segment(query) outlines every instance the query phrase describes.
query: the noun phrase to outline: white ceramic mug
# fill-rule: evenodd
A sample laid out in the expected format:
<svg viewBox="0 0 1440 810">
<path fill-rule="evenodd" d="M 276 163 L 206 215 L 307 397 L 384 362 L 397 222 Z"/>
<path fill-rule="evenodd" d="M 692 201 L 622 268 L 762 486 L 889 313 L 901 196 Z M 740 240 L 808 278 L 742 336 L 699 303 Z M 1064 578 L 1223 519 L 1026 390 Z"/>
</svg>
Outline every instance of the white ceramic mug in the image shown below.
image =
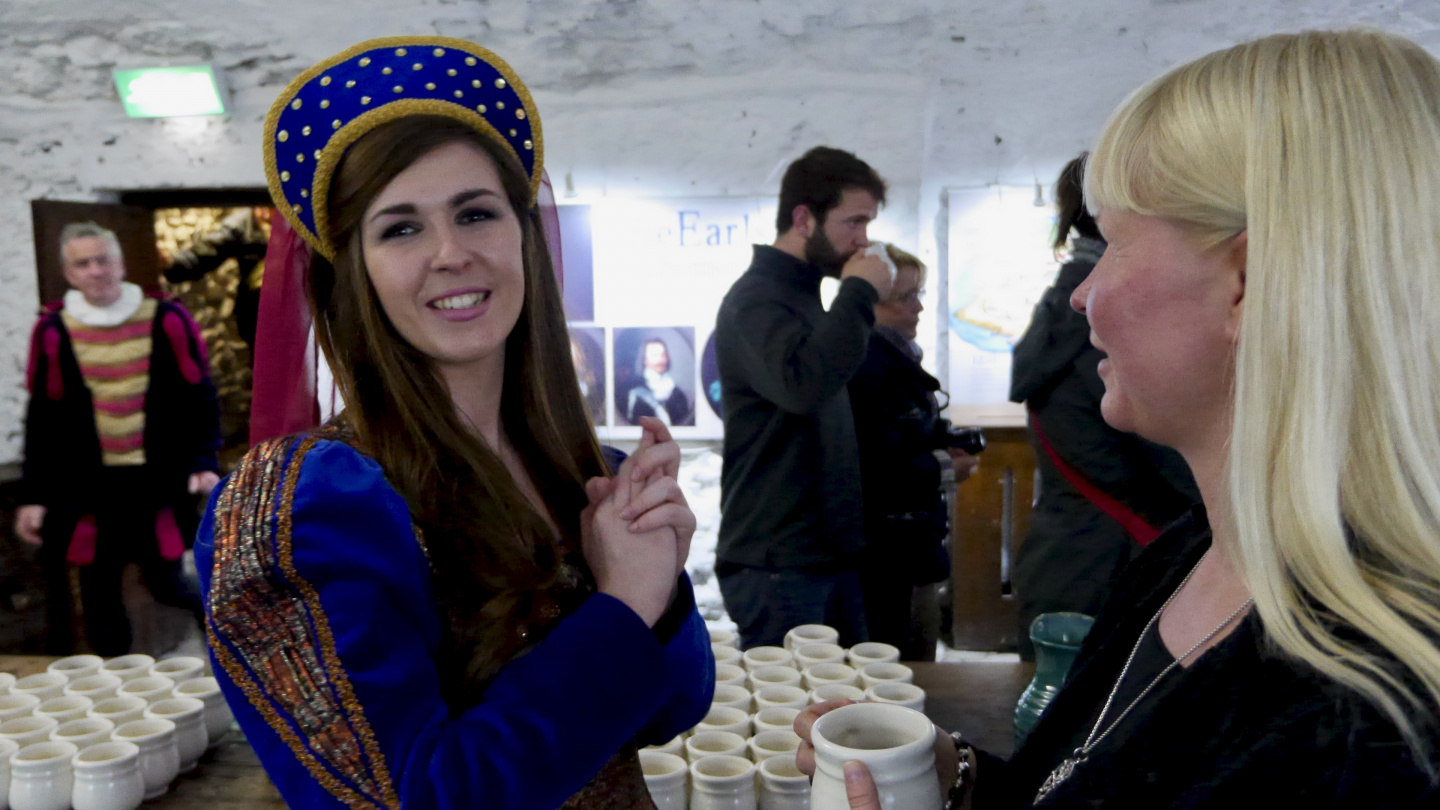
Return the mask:
<svg viewBox="0 0 1440 810">
<path fill-rule="evenodd" d="M 768 666 L 751 670 L 749 675 L 751 691 L 769 686 L 778 685 L 786 685 L 799 686 L 801 682 L 801 674 L 790 666 Z"/>
<path fill-rule="evenodd" d="M 94 703 L 90 698 L 77 695 L 64 695 L 42 702 L 35 710 L 35 717 L 51 717 L 59 724 L 86 717 L 89 709 L 93 707 Z"/>
<path fill-rule="evenodd" d="M 11 810 L 70 810 L 72 801 L 73 775 L 71 761 L 77 750 L 73 744 L 62 742 L 44 742 L 23 747 L 10 758 L 11 778 L 8 795 Z"/>
<path fill-rule="evenodd" d="M 799 709 L 781 706 L 773 706 L 761 710 L 755 713 L 752 719 L 752 723 L 754 730 L 757 735 L 766 731 L 775 730 L 793 730 L 794 721 L 800 713 Z"/>
<path fill-rule="evenodd" d="M 738 649 L 738 638 L 735 632 L 727 629 L 711 628 L 707 628 L 710 639 L 712 644 L 728 646 Z"/>
<path fill-rule="evenodd" d="M 808 695 L 805 690 L 794 686 L 768 686 L 754 693 L 755 707 L 758 712 L 771 707 L 786 707 L 801 710 L 806 707 Z"/>
<path fill-rule="evenodd" d="M 828 663 L 844 664 L 846 660 L 846 653 L 844 649 L 834 643 L 808 643 L 795 648 L 794 653 L 797 666 L 801 671 L 817 664 Z"/>
<path fill-rule="evenodd" d="M 172 693 L 174 697 L 191 697 L 201 700 L 205 707 L 204 713 L 207 736 L 210 747 L 216 745 L 230 728 L 233 722 L 233 716 L 215 678 L 211 677 L 194 678 L 178 685 Z"/>
<path fill-rule="evenodd" d="M 658 810 L 686 810 L 688 803 L 686 784 L 689 764 L 681 757 L 670 754 L 647 750 L 641 750 L 640 755 L 640 762 L 647 789 Z"/>
<path fill-rule="evenodd" d="M 869 664 L 860 669 L 861 686 L 867 689 L 878 683 L 888 682 L 913 683 L 914 674 L 912 669 L 902 664 L 889 662 Z"/>
<path fill-rule="evenodd" d="M 712 644 L 711 648 L 717 664 L 728 664 L 738 666 L 742 665 L 742 656 L 740 652 L 733 647 L 717 644 Z"/>
<path fill-rule="evenodd" d="M 878 788 L 881 806 L 917 810 L 939 810 L 942 804 L 933 751 L 936 729 L 925 715 L 899 705 L 880 703 L 859 703 L 838 708 L 820 717 L 812 727 L 811 740 L 815 748 L 816 768 L 811 792 L 812 810 L 848 810 L 843 771 L 844 762 L 855 760 L 866 764 Z"/>
<path fill-rule="evenodd" d="M 803 672 L 803 681 L 805 688 L 812 690 L 828 684 L 841 684 L 853 686 L 857 686 L 859 679 L 858 672 L 853 668 L 844 664 L 816 664 Z"/>
<path fill-rule="evenodd" d="M 775 756 L 763 760 L 758 767 L 760 788 L 759 799 L 759 810 L 810 810 L 810 778 L 798 770 L 793 756 Z"/>
<path fill-rule="evenodd" d="M 800 646 L 812 643 L 820 643 L 837 644 L 839 637 L 838 630 L 829 626 L 818 624 L 807 624 L 797 626 L 788 631 L 784 638 L 783 644 L 786 650 L 794 650 Z"/>
<path fill-rule="evenodd" d="M 116 728 L 112 735 L 113 741 L 134 743 L 139 749 L 140 766 L 144 782 L 146 800 L 157 798 L 167 792 L 171 783 L 179 773 L 179 758 L 175 736 L 175 723 L 158 717 L 129 722 Z"/>
<path fill-rule="evenodd" d="M 87 712 L 87 716 L 106 719 L 118 726 L 137 720 L 142 718 L 144 710 L 148 704 L 141 698 L 126 695 L 111 698 L 98 702 Z"/>
<path fill-rule="evenodd" d="M 839 683 L 823 684 L 809 692 L 809 701 L 811 705 L 831 700 L 846 699 L 858 702 L 865 698 L 865 692 L 856 686 Z"/>
<path fill-rule="evenodd" d="M 692 764 L 704 757 L 722 755 L 745 756 L 747 746 L 745 738 L 733 732 L 717 731 L 696 732 L 686 740 L 686 758 Z"/>
<path fill-rule="evenodd" d="M 98 674 L 72 680 L 64 687 L 63 694 L 68 695 L 79 695 L 96 702 L 115 696 L 119 687 L 123 682 L 119 677 L 109 673 L 102 672 Z"/>
<path fill-rule="evenodd" d="M 138 746 L 128 742 L 111 742 L 92 746 L 82 751 L 73 758 L 74 783 L 72 798 L 74 810 L 135 810 L 144 799 L 144 783 L 140 763 Z"/>
<path fill-rule="evenodd" d="M 11 688 L 16 681 L 16 676 L 11 673 L 5 672 L 0 672 L 0 696 L 4 696 L 9 694 Z"/>
<path fill-rule="evenodd" d="M 778 666 L 794 667 L 793 655 L 782 647 L 768 646 L 760 646 L 746 650 L 743 654 L 743 666 L 749 672 L 765 667 Z"/>
<path fill-rule="evenodd" d="M 171 697 L 176 685 L 171 679 L 161 676 L 148 676 L 127 681 L 120 686 L 117 691 L 117 696 L 134 696 L 145 700 L 147 704 Z"/>
<path fill-rule="evenodd" d="M 27 746 L 48 741 L 50 732 L 58 727 L 59 723 L 51 717 L 32 716 L 17 718 L 0 723 L 0 738 L 10 739 L 23 749 Z"/>
<path fill-rule="evenodd" d="M 10 780 L 11 756 L 20 749 L 12 740 L 0 739 L 0 810 L 8 807 L 8 800 Z"/>
<path fill-rule="evenodd" d="M 204 722 L 204 705 L 199 699 L 182 697 L 157 701 L 146 708 L 144 718 L 161 718 L 172 721 L 177 729 L 175 735 L 180 773 L 186 773 L 194 769 L 199 759 L 208 747 L 208 738 Z"/>
<path fill-rule="evenodd" d="M 205 676 L 205 661 L 197 657 L 185 656 L 178 656 L 158 661 L 150 667 L 149 675 L 170 678 L 176 685 L 192 679 Z"/>
<path fill-rule="evenodd" d="M 867 699 L 874 702 L 898 704 L 924 713 L 926 693 L 923 689 L 911 683 L 893 682 L 880 682 L 867 689 L 865 694 Z"/>
<path fill-rule="evenodd" d="M 751 692 L 745 687 L 728 684 L 717 684 L 711 706 L 724 706 L 748 712 L 751 706 L 752 698 Z"/>
<path fill-rule="evenodd" d="M 60 725 L 50 733 L 50 740 L 60 742 L 68 742 L 75 745 L 82 752 L 91 746 L 109 741 L 115 725 L 107 719 L 95 717 L 87 717 L 69 721 Z"/>
<path fill-rule="evenodd" d="M 716 684 L 726 684 L 744 687 L 748 690 L 748 673 L 740 666 L 732 664 L 716 664 Z"/>
<path fill-rule="evenodd" d="M 663 753 L 673 755 L 683 759 L 685 754 L 685 739 L 684 735 L 678 735 L 669 741 L 660 745 L 646 746 L 641 752 L 648 751 L 656 753 Z"/>
<path fill-rule="evenodd" d="M 149 655 L 141 654 L 131 654 L 111 659 L 102 665 L 101 671 L 119 677 L 122 682 L 148 676 L 151 668 L 155 663 L 155 659 Z"/>
<path fill-rule="evenodd" d="M 712 705 L 711 709 L 700 723 L 694 728 L 697 733 L 707 731 L 726 731 L 734 733 L 743 738 L 751 736 L 750 716 L 746 711 L 732 707 L 716 706 Z"/>
<path fill-rule="evenodd" d="M 876 642 L 864 642 L 851 647 L 847 653 L 847 659 L 851 666 L 859 669 L 869 664 L 876 663 L 894 663 L 899 661 L 900 655 L 900 650 L 892 645 Z"/>
<path fill-rule="evenodd" d="M 39 698 L 30 694 L 8 694 L 0 697 L 0 722 L 22 717 L 32 716 L 35 708 L 42 702 Z"/>
<path fill-rule="evenodd" d="M 22 694 L 32 695 L 42 701 L 61 696 L 68 680 L 64 674 L 47 672 L 32 675 L 19 679 L 11 688 L 11 695 Z"/>
<path fill-rule="evenodd" d="M 57 660 L 47 665 L 47 672 L 62 675 L 69 681 L 97 674 L 105 661 L 98 656 L 85 654 L 69 656 Z"/>
<path fill-rule="evenodd" d="M 754 781 L 754 764 L 743 756 L 729 755 L 706 756 L 691 764 L 690 770 L 692 785 L 690 810 L 757 810 L 757 805 Z"/>
<path fill-rule="evenodd" d="M 748 741 L 750 757 L 756 764 L 760 764 L 767 759 L 773 757 L 789 756 L 792 762 L 801 743 L 801 738 L 792 730 L 774 730 L 758 733 Z"/>
</svg>

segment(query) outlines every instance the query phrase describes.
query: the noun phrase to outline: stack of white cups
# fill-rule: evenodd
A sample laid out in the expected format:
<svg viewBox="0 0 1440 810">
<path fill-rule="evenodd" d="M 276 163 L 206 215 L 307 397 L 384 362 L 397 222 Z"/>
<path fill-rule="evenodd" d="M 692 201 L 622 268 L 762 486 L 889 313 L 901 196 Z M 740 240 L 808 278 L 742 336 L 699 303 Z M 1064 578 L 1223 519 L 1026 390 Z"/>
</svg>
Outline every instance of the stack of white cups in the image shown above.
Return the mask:
<svg viewBox="0 0 1440 810">
<path fill-rule="evenodd" d="M 178 773 L 194 768 L 201 755 L 224 735 L 234 721 L 214 679 L 206 676 L 206 663 L 199 658 L 179 657 L 158 661 L 146 655 L 128 655 L 106 661 L 90 654 L 57 659 L 42 673 L 18 679 L 7 673 L 0 673 L 0 810 L 61 810 L 134 810 L 144 800 L 165 794 Z"/>
<path fill-rule="evenodd" d="M 711 641 L 717 664 L 715 693 L 710 713 L 693 729 L 664 744 L 646 748 L 640 755 L 647 785 L 658 809 L 708 810 L 810 810 L 811 781 L 794 766 L 800 740 L 793 730 L 794 718 L 809 704 L 840 698 L 898 704 L 923 712 L 925 691 L 913 685 L 913 671 L 899 663 L 899 650 L 889 644 L 861 643 L 847 650 L 838 645 L 839 632 L 825 625 L 802 625 L 787 632 L 783 647 L 756 647 L 741 653 L 733 630 L 711 629 Z"/>
</svg>

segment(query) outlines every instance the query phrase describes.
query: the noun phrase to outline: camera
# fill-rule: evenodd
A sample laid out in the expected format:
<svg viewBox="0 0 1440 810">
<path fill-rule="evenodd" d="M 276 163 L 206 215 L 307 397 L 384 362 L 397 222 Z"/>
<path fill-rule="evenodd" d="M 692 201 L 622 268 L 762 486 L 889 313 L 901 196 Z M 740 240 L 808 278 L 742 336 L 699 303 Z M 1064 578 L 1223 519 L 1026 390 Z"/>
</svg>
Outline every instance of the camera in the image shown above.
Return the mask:
<svg viewBox="0 0 1440 810">
<path fill-rule="evenodd" d="M 942 449 L 957 448 L 971 455 L 977 455 L 984 451 L 986 442 L 982 429 L 977 427 L 963 428 L 954 427 L 948 419 L 940 418 L 935 421 L 931 436 L 934 449 Z"/>
</svg>

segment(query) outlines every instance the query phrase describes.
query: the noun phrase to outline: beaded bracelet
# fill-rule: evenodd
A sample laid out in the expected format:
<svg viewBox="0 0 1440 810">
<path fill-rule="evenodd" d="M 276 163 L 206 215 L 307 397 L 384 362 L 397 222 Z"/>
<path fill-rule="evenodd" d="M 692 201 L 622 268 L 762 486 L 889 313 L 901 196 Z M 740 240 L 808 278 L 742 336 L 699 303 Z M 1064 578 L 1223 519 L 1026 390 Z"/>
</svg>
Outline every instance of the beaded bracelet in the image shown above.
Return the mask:
<svg viewBox="0 0 1440 810">
<path fill-rule="evenodd" d="M 974 747 L 966 741 L 960 732 L 951 732 L 950 736 L 956 748 L 958 760 L 956 777 L 947 794 L 944 810 L 957 810 L 962 806 L 971 784 L 971 767 L 970 754 L 974 751 Z"/>
</svg>

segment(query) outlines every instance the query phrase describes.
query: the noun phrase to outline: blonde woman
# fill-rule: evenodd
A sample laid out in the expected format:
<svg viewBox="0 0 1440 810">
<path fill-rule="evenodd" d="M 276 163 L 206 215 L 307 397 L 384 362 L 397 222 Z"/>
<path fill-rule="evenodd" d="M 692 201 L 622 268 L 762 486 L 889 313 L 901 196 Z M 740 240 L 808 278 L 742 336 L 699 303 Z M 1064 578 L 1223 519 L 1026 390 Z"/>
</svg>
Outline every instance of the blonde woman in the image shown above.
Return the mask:
<svg viewBox="0 0 1440 810">
<path fill-rule="evenodd" d="M 1101 410 L 1108 424 L 1178 449 L 1195 473 L 1205 504 L 1163 534 L 1133 565 L 1101 615 L 1064 689 L 1010 763 L 961 747 L 965 786 L 951 794 L 962 806 L 989 807 L 1440 807 L 1436 762 L 1440 730 L 1440 420 L 1434 398 L 1440 367 L 1440 63 L 1412 42 L 1376 32 L 1315 32 L 1272 37 L 1209 55 L 1142 87 L 1115 112 L 1087 166 L 1086 193 L 1110 249 L 1071 300 L 1089 318 L 1106 388 Z M 864 774 L 853 768 L 856 807 L 874 798 Z M 941 737 L 942 780 L 955 783 L 956 760 Z M 807 732 L 823 705 L 796 722 Z"/>
</svg>

